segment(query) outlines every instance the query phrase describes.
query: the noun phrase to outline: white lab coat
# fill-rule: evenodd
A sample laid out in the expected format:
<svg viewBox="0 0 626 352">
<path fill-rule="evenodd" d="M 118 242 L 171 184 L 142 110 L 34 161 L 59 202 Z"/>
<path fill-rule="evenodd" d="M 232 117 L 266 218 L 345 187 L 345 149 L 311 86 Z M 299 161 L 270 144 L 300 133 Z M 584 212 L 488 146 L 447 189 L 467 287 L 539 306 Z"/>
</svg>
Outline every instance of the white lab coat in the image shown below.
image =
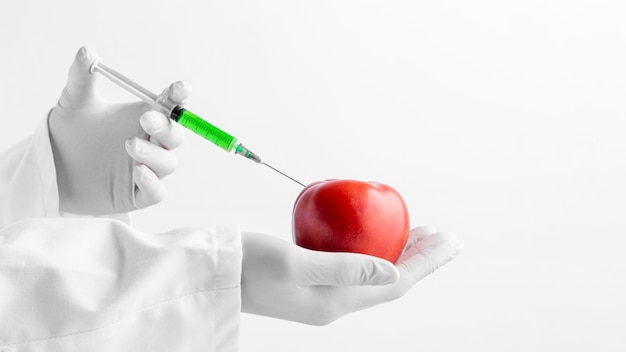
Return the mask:
<svg viewBox="0 0 626 352">
<path fill-rule="evenodd" d="M 159 234 L 142 233 L 119 219 L 72 217 L 59 214 L 55 170 L 48 134 L 47 121 L 43 121 L 33 137 L 0 154 L 0 352 L 51 351 L 117 352 L 130 351 L 170 352 L 193 351 L 237 351 L 240 307 L 241 239 L 239 229 L 235 227 L 185 229 Z"/>
</svg>

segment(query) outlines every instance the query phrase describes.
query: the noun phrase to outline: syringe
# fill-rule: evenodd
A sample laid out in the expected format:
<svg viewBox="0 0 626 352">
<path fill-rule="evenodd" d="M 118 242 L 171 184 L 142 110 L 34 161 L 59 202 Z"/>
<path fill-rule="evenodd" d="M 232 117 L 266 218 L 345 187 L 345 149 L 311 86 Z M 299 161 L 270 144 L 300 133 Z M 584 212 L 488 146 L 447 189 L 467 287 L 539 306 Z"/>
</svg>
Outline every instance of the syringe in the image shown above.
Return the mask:
<svg viewBox="0 0 626 352">
<path fill-rule="evenodd" d="M 183 126 L 208 140 L 224 150 L 230 152 L 241 155 L 250 160 L 263 164 L 304 187 L 305 185 L 291 177 L 262 161 L 260 157 L 239 143 L 235 137 L 211 124 L 188 110 L 172 102 L 166 98 L 160 97 L 131 80 L 127 77 L 103 64 L 101 58 L 97 58 L 91 65 L 90 70 L 91 73 L 97 72 L 108 78 L 114 83 L 130 92 L 145 102 L 151 105 L 157 105 L 165 115 Z"/>
</svg>

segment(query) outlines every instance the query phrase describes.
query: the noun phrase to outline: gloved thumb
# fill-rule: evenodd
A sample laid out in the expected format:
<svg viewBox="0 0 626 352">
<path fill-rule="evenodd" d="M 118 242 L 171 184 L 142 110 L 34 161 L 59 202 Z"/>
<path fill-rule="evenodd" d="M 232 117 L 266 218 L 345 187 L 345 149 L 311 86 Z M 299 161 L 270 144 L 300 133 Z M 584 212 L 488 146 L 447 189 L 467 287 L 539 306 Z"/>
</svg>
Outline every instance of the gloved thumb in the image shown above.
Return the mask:
<svg viewBox="0 0 626 352">
<path fill-rule="evenodd" d="M 302 274 L 300 284 L 304 286 L 313 286 L 317 285 L 334 286 L 385 285 L 395 283 L 399 278 L 399 271 L 393 264 L 383 259 L 363 254 L 313 251 L 308 251 L 309 259 L 309 265 L 304 265 Z"/>
<path fill-rule="evenodd" d="M 98 57 L 97 53 L 93 50 L 87 47 L 83 46 L 78 51 L 70 68 L 66 85 L 58 102 L 59 107 L 66 109 L 77 108 L 100 99 L 95 88 L 96 75 L 90 72 L 90 68 L 92 64 Z"/>
</svg>

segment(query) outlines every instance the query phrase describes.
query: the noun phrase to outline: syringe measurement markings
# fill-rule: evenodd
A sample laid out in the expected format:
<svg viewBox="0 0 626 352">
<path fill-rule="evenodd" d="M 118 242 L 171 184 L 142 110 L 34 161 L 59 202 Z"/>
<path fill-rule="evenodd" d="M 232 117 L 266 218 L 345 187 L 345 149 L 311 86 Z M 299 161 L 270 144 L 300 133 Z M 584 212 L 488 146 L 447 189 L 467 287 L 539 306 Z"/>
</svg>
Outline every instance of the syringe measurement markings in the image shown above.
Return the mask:
<svg viewBox="0 0 626 352">
<path fill-rule="evenodd" d="M 180 124 L 186 127 L 194 132 L 224 149 L 229 150 L 232 142 L 235 138 L 228 134 L 218 129 L 214 126 L 203 119 L 190 117 L 184 114 L 179 121 Z"/>
</svg>

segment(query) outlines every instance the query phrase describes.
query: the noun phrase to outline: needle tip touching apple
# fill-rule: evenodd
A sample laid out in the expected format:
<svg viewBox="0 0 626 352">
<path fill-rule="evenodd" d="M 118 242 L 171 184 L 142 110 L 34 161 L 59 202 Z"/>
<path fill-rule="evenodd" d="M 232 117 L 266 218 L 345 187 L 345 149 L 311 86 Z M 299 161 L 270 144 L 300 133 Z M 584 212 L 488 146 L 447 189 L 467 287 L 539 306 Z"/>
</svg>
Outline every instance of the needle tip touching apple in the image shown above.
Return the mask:
<svg viewBox="0 0 626 352">
<path fill-rule="evenodd" d="M 307 249 L 337 252 L 353 252 L 376 256 L 394 263 L 400 255 L 409 236 L 410 226 L 407 207 L 399 193 L 391 187 L 383 183 L 344 179 L 331 179 L 310 184 L 299 194 L 295 202 L 293 212 L 293 236 L 296 244 Z"/>
</svg>

